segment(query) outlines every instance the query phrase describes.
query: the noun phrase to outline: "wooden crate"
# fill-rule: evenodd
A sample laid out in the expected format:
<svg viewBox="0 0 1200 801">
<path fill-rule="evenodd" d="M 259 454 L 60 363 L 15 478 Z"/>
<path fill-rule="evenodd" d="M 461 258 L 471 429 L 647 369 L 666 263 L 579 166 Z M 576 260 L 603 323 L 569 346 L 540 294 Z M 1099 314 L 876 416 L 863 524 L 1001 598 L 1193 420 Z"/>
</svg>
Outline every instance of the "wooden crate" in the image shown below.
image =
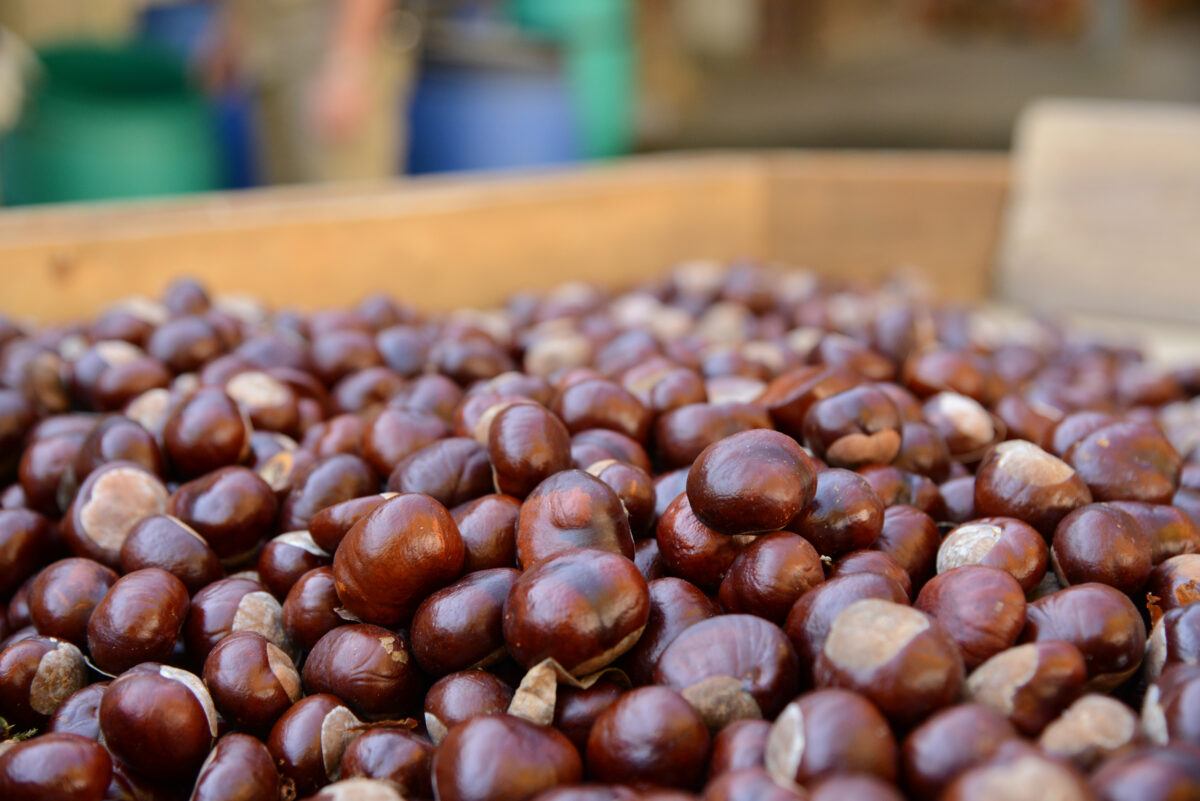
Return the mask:
<svg viewBox="0 0 1200 801">
<path fill-rule="evenodd" d="M 508 176 L 428 178 L 371 186 L 287 188 L 147 202 L 9 210 L 0 215 L 0 312 L 51 322 L 83 318 L 130 294 L 156 294 L 174 278 L 191 274 L 219 292 L 249 292 L 281 306 L 308 308 L 349 304 L 377 289 L 428 308 L 494 304 L 518 289 L 547 287 L 572 278 L 626 286 L 684 259 L 756 257 L 852 277 L 875 278 L 908 264 L 924 272 L 944 298 L 960 300 L 987 298 L 1009 182 L 1008 159 L 1001 155 L 763 152 L 644 157 L 580 169 Z"/>
</svg>

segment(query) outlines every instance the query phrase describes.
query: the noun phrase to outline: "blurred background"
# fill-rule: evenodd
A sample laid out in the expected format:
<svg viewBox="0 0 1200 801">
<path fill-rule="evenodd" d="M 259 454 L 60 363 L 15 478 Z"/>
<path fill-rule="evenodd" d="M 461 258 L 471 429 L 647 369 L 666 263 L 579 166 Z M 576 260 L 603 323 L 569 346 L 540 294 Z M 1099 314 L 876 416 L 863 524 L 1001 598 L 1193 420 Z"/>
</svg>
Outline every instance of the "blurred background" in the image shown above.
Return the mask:
<svg viewBox="0 0 1200 801">
<path fill-rule="evenodd" d="M 273 184 L 382 179 L 387 176 L 570 163 L 658 150 L 763 146 L 1007 149 L 1021 108 L 1042 96 L 1200 102 L 1200 0 L 206 0 L 0 0 L 0 197 L 5 205 L 172 194 Z"/>
</svg>

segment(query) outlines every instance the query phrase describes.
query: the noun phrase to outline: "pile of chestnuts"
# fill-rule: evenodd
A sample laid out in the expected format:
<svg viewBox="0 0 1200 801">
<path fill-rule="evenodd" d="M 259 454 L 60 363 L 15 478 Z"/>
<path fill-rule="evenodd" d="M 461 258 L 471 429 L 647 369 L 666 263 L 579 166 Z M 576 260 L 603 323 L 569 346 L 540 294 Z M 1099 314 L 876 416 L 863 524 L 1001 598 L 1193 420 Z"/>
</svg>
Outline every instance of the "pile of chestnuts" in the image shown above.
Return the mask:
<svg viewBox="0 0 1200 801">
<path fill-rule="evenodd" d="M 565 801 L 1026 800 L 1160 801 L 1200 798 L 1200 369 L 1159 370 L 1134 349 L 1091 341 L 1044 321 L 934 305 L 907 285 L 864 286 L 754 265 L 690 263 L 630 292 L 575 285 L 514 297 L 503 308 L 428 314 L 379 294 L 350 309 L 295 313 L 177 281 L 158 300 L 132 299 L 79 324 L 38 328 L 0 319 L 0 799 Z"/>
</svg>

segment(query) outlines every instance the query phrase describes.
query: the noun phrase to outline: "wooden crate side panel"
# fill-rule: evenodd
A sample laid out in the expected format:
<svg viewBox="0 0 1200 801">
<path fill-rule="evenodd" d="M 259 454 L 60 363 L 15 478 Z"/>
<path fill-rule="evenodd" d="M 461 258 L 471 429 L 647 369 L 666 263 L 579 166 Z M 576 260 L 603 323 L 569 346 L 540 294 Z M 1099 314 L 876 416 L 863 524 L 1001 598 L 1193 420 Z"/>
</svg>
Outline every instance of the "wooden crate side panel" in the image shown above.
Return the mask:
<svg viewBox="0 0 1200 801">
<path fill-rule="evenodd" d="M 274 191 L 154 204 L 14 212 L 0 220 L 0 312 L 47 321 L 86 318 L 112 302 L 134 293 L 154 295 L 178 276 L 195 276 L 218 292 L 248 292 L 278 305 L 310 308 L 349 304 L 380 289 L 425 308 L 493 305 L 519 289 L 548 287 L 573 278 L 616 287 L 636 283 L 685 258 L 765 256 L 767 201 L 761 158 L 743 156 L 639 159 L 633 163 L 560 175 L 418 182 L 401 186 L 356 190 L 352 195 L 326 189 Z"/>
<path fill-rule="evenodd" d="M 951 300 L 975 300 L 990 296 L 992 269 L 1009 185 L 1007 157 L 1001 155 L 973 154 L 794 153 L 772 155 L 769 171 L 772 202 L 768 224 L 770 248 L 774 257 L 824 273 L 856 279 L 878 280 L 899 269 L 923 275 L 940 298 Z"/>
</svg>

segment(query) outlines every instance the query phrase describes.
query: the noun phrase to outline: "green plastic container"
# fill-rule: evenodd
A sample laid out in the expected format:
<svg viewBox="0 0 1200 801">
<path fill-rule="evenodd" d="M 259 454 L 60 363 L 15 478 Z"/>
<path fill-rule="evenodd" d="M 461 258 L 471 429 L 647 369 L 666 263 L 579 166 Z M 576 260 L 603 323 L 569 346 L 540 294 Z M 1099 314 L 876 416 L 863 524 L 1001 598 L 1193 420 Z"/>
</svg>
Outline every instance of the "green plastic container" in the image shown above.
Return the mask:
<svg viewBox="0 0 1200 801">
<path fill-rule="evenodd" d="M 0 193 L 8 205 L 168 195 L 209 190 L 220 188 L 220 156 L 206 102 L 190 85 L 183 62 L 174 54 L 141 44 L 114 46 L 81 43 L 54 47 L 40 52 L 43 72 L 34 87 L 18 126 L 0 141 Z"/>
</svg>

